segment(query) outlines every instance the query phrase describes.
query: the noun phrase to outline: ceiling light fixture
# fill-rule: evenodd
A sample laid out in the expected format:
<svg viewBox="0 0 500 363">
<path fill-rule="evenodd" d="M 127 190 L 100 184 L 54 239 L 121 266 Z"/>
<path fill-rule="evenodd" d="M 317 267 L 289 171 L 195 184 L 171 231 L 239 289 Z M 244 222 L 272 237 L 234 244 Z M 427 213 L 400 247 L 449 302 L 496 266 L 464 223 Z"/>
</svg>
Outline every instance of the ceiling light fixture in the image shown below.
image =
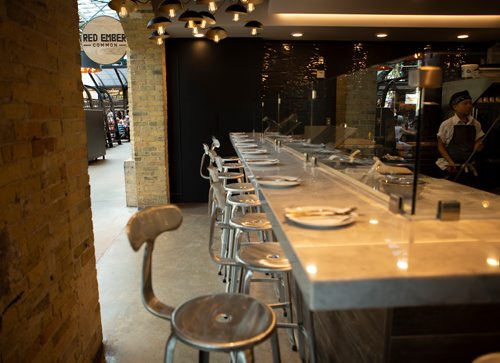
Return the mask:
<svg viewBox="0 0 500 363">
<path fill-rule="evenodd" d="M 251 30 L 251 35 L 258 35 L 260 29 L 261 30 L 263 26 L 259 21 L 253 20 L 248 22 L 245 25 L 246 28 L 250 28 Z"/>
<path fill-rule="evenodd" d="M 182 5 L 179 0 L 163 0 L 160 4 L 157 9 L 159 13 L 163 13 L 168 15 L 170 18 L 174 18 L 176 15 L 176 13 L 182 9 Z"/>
<path fill-rule="evenodd" d="M 220 27 L 213 27 L 208 30 L 205 35 L 206 38 L 212 40 L 216 43 L 217 43 L 221 40 L 225 39 L 227 37 L 227 33 L 226 30 Z"/>
<path fill-rule="evenodd" d="M 109 7 L 117 12 L 120 18 L 124 18 L 126 17 L 131 13 L 136 11 L 137 9 L 137 4 L 136 0 L 111 0 L 108 4 Z"/>
<path fill-rule="evenodd" d="M 290 34 L 294 37 L 302 37 L 303 35 L 304 34 L 299 32 L 295 32 Z"/>
<path fill-rule="evenodd" d="M 461 34 L 456 37 L 459 39 L 465 39 L 469 38 L 469 35 L 467 34 Z"/>
<path fill-rule="evenodd" d="M 169 36 L 168 32 L 161 35 L 155 30 L 150 34 L 149 39 L 154 40 L 156 41 L 157 45 L 163 45 L 164 43 L 164 39 L 168 38 Z"/>
<path fill-rule="evenodd" d="M 377 33 L 376 36 L 378 38 L 384 38 L 388 37 L 388 34 L 386 33 Z"/>
<path fill-rule="evenodd" d="M 149 29 L 155 30 L 157 31 L 159 35 L 163 35 L 166 31 L 166 27 L 171 24 L 171 20 L 163 16 L 158 16 L 153 18 L 148 22 L 147 27 Z"/>
<path fill-rule="evenodd" d="M 225 12 L 233 15 L 233 21 L 239 21 L 240 17 L 240 15 L 246 15 L 248 11 L 247 10 L 241 3 L 237 3 L 232 5 L 231 5 L 226 8 Z"/>
</svg>

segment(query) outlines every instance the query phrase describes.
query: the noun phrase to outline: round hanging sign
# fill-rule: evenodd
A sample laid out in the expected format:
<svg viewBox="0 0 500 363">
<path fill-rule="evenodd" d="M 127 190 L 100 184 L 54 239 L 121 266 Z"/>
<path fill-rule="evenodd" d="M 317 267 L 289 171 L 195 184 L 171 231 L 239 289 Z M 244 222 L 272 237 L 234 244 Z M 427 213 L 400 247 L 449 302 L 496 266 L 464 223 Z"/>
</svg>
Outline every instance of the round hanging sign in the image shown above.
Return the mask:
<svg viewBox="0 0 500 363">
<path fill-rule="evenodd" d="M 121 24 L 118 20 L 108 16 L 101 16 L 95 18 L 86 24 L 81 35 L 81 45 L 82 49 L 90 59 L 100 64 L 111 64 L 117 62 L 125 55 L 127 47 L 126 37 Z"/>
</svg>

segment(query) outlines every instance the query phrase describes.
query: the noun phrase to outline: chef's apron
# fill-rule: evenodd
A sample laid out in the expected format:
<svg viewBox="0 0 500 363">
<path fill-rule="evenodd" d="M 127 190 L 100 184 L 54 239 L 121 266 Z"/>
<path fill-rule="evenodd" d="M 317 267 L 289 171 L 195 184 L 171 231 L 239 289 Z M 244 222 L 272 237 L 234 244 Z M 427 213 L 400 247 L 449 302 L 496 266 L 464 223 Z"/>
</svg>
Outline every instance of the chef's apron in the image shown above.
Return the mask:
<svg viewBox="0 0 500 363">
<path fill-rule="evenodd" d="M 466 161 L 473 151 L 475 143 L 476 133 L 476 128 L 472 125 L 455 125 L 452 138 L 448 145 L 447 149 L 448 153 L 456 165 L 457 164 L 462 164 Z"/>
</svg>

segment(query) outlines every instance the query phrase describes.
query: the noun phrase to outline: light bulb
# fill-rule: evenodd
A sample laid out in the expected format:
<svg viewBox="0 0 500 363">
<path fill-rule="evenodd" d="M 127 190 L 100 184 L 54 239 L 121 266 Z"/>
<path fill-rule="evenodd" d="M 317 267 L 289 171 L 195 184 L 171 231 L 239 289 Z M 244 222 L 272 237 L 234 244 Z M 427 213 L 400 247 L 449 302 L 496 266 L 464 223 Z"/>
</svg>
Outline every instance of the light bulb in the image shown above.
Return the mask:
<svg viewBox="0 0 500 363">
<path fill-rule="evenodd" d="M 255 7 L 253 3 L 248 3 L 247 11 L 249 12 L 253 12 L 255 9 Z"/>
<path fill-rule="evenodd" d="M 257 35 L 258 31 L 257 33 L 257 28 L 252 28 L 251 31 L 251 35 Z"/>
<path fill-rule="evenodd" d="M 206 27 L 207 23 L 205 19 L 204 18 L 201 22 L 200 27 L 203 29 Z"/>
<path fill-rule="evenodd" d="M 169 16 L 170 18 L 174 18 L 176 15 L 175 9 L 169 9 Z"/>
<path fill-rule="evenodd" d="M 213 1 L 209 2 L 208 6 L 208 10 L 213 13 L 214 12 L 217 10 L 217 6 L 215 2 L 216 1 Z"/>
<path fill-rule="evenodd" d="M 188 23 L 188 28 L 195 28 L 196 26 L 193 20 L 189 20 Z"/>
<path fill-rule="evenodd" d="M 234 13 L 233 17 L 233 21 L 239 21 L 239 14 L 238 13 Z"/>
<path fill-rule="evenodd" d="M 217 43 L 218 43 L 220 39 L 218 35 L 216 35 L 218 34 L 214 35 L 214 42 Z"/>
<path fill-rule="evenodd" d="M 248 0 L 241 0 L 241 3 L 245 4 L 248 3 Z"/>
<path fill-rule="evenodd" d="M 163 43 L 163 39 L 160 35 L 160 37 L 158 37 L 156 43 L 157 41 L 157 45 L 162 45 Z"/>
<path fill-rule="evenodd" d="M 195 35 L 199 33 L 198 28 L 195 26 L 192 30 L 192 34 Z"/>
<path fill-rule="evenodd" d="M 123 4 L 120 8 L 119 13 L 119 17 L 124 18 L 128 16 L 128 11 L 127 9 Z"/>
<path fill-rule="evenodd" d="M 165 32 L 165 27 L 163 26 L 158 26 L 158 27 L 157 31 L 159 35 L 163 35 Z"/>
</svg>

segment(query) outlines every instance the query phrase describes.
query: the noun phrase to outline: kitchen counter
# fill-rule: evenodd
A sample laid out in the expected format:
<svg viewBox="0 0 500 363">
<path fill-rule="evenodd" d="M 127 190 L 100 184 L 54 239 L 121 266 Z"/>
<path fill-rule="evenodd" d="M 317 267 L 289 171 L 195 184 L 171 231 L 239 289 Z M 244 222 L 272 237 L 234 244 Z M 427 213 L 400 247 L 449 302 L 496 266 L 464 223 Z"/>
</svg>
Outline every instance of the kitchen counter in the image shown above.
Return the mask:
<svg viewBox="0 0 500 363">
<path fill-rule="evenodd" d="M 388 211 L 388 196 L 372 189 L 339 172 L 321 164 L 316 167 L 304 162 L 296 150 L 283 146 L 277 150 L 271 140 L 262 140 L 257 134 L 256 143 L 269 151 L 268 158 L 276 158 L 280 160 L 277 166 L 248 167 L 240 148 L 234 146 L 256 188 L 258 184 L 252 177 L 266 175 L 286 175 L 300 177 L 301 185 L 290 188 L 258 188 L 265 210 L 272 222 L 275 233 L 292 263 L 294 276 L 310 310 L 315 311 L 457 304 L 500 302 L 500 248 L 499 197 L 443 180 L 427 180 L 428 184 L 422 195 L 429 202 L 416 205 L 428 212 L 413 218 Z M 358 215 L 354 224 L 328 229 L 304 228 L 286 220 L 284 208 L 317 205 L 336 207 L 356 207 Z M 487 200 L 489 209 L 485 215 L 474 215 L 468 206 L 460 221 L 441 221 L 428 217 L 434 213 L 437 201 L 454 195 L 463 199 L 463 205 L 474 204 L 474 208 L 482 208 Z"/>
</svg>

